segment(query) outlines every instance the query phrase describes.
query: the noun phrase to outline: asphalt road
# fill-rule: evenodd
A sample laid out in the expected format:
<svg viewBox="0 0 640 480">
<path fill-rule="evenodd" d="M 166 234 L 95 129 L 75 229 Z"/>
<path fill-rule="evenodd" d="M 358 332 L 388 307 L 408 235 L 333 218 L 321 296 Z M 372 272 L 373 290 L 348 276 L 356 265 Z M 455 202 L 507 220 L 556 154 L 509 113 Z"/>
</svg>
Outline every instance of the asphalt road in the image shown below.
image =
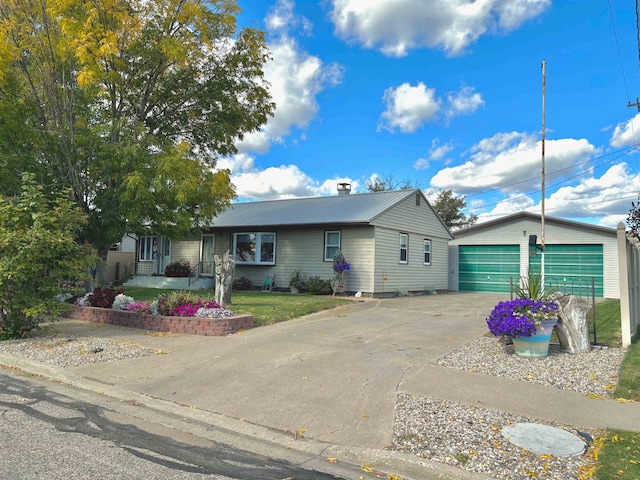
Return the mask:
<svg viewBox="0 0 640 480">
<path fill-rule="evenodd" d="M 198 436 L 145 419 L 144 406 L 120 405 L 112 399 L 15 371 L 0 371 L 0 478 L 15 479 L 81 480 L 86 479 L 164 479 L 188 480 L 205 478 L 222 479 L 293 479 L 297 480 L 359 478 L 362 473 L 354 467 L 341 466 L 343 473 L 339 475 L 313 470 L 284 460 L 273 458 Z M 122 412 L 132 408 L 136 410 L 135 416 Z"/>
</svg>

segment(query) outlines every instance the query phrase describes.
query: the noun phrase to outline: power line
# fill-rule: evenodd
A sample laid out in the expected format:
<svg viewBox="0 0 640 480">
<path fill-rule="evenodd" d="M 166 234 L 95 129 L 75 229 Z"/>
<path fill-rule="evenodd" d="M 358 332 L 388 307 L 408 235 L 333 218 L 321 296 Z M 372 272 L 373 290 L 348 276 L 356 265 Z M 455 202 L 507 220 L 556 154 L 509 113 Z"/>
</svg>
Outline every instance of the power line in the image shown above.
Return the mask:
<svg viewBox="0 0 640 480">
<path fill-rule="evenodd" d="M 533 191 L 522 194 L 515 197 L 508 198 L 492 204 L 488 204 L 478 207 L 473 207 L 467 208 L 468 211 L 479 210 L 494 206 L 500 205 L 505 203 L 509 203 L 523 198 L 527 198 L 533 195 L 541 192 L 541 188 Z M 552 188 L 559 186 L 569 181 L 589 173 L 589 169 L 573 176 L 551 185 Z M 599 168 L 603 166 L 611 163 L 624 155 L 624 153 L 610 160 L 592 168 Z M 625 199 L 628 197 L 623 197 L 621 199 Z"/>
<path fill-rule="evenodd" d="M 593 157 L 588 160 L 557 170 L 550 172 L 549 175 L 556 175 L 562 172 L 575 169 L 575 168 L 592 162 L 599 159 L 604 158 L 610 155 L 621 154 L 611 160 L 595 166 L 593 168 L 595 169 L 608 164 L 627 154 L 630 150 L 637 149 L 636 145 L 625 147 L 625 148 L 607 153 L 599 156 Z M 465 195 L 466 199 L 476 196 L 485 195 L 492 192 L 504 190 L 506 188 L 525 183 L 529 183 L 540 178 L 540 174 L 523 180 L 480 192 L 471 194 Z M 588 173 L 588 170 L 578 175 L 579 176 Z"/>
</svg>

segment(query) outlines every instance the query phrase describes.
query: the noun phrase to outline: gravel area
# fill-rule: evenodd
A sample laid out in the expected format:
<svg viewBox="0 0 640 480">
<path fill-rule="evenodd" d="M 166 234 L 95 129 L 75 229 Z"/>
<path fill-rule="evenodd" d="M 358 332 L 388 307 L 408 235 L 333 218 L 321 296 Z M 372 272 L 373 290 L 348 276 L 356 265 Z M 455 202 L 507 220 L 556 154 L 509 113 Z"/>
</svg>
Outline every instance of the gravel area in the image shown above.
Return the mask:
<svg viewBox="0 0 640 480">
<path fill-rule="evenodd" d="M 394 448 L 436 461 L 500 479 L 528 479 L 533 478 L 559 480 L 587 478 L 595 463 L 585 442 L 585 455 L 562 457 L 535 454 L 512 444 L 503 437 L 501 430 L 503 426 L 515 423 L 541 423 L 560 428 L 577 435 L 597 436 L 598 432 L 577 430 L 570 426 L 550 423 L 505 412 L 412 395 L 398 395 L 394 427 Z M 441 366 L 525 381 L 557 388 L 574 390 L 587 395 L 609 398 L 617 383 L 621 364 L 625 351 L 619 348 L 598 348 L 589 353 L 573 355 L 561 352 L 558 346 L 551 345 L 548 358 L 525 358 L 514 355 L 513 346 L 506 346 L 493 337 L 481 337 L 432 362 Z"/>
<path fill-rule="evenodd" d="M 24 339 L 4 341 L 0 342 L 0 353 L 21 357 L 47 364 L 63 367 L 74 367 L 89 364 L 136 358 L 162 353 L 151 349 L 145 348 L 130 342 L 117 341 L 88 336 L 76 337 L 54 333 L 47 333 Z"/>
<path fill-rule="evenodd" d="M 518 380 L 564 389 L 570 389 L 588 395 L 595 395 L 609 397 L 617 384 L 621 364 L 626 351 L 619 348 L 594 348 L 590 353 L 580 354 L 563 353 L 558 345 L 550 344 L 548 357 L 539 358 L 528 358 L 515 355 L 513 345 L 506 346 L 494 337 L 481 337 L 462 346 L 445 356 L 438 359 L 433 363 L 446 367 Z"/>
</svg>

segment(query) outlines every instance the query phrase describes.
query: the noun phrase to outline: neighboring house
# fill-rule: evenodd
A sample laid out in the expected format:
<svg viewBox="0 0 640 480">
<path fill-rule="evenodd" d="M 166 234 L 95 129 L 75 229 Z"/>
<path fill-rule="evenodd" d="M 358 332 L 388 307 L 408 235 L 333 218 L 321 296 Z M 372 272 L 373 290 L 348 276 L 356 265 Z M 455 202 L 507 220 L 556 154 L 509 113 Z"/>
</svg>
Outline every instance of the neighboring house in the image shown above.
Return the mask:
<svg viewBox="0 0 640 480">
<path fill-rule="evenodd" d="M 511 278 L 516 283 L 520 276 L 526 276 L 530 270 L 539 273 L 542 256 L 538 247 L 529 245 L 529 235 L 536 235 L 539 248 L 541 242 L 541 215 L 521 212 L 454 232 L 454 239 L 449 242 L 449 291 L 509 292 Z M 616 236 L 616 229 L 603 227 L 545 216 L 545 284 L 556 285 L 566 291 L 584 295 L 585 289 L 591 290 L 592 278 L 595 285 L 595 296 L 601 298 L 620 298 L 618 255 Z"/>
<path fill-rule="evenodd" d="M 291 274 L 301 268 L 307 275 L 330 279 L 333 275 L 333 255 L 340 249 L 351 266 L 346 282 L 346 290 L 352 293 L 360 291 L 363 295 L 381 297 L 400 293 L 448 290 L 448 243 L 452 236 L 419 189 L 356 194 L 350 194 L 350 184 L 338 184 L 338 195 L 257 202 L 235 203 L 212 220 L 212 225 L 204 229 L 200 236 L 174 241 L 165 252 L 161 237 L 140 238 L 138 260 L 156 265 L 183 260 L 197 266 L 201 276 L 213 277 L 213 258 L 230 250 L 236 261 L 236 278 L 247 277 L 258 287 L 269 277 L 275 278 L 275 287 L 287 288 Z M 159 259 L 168 253 L 165 262 Z"/>
</svg>

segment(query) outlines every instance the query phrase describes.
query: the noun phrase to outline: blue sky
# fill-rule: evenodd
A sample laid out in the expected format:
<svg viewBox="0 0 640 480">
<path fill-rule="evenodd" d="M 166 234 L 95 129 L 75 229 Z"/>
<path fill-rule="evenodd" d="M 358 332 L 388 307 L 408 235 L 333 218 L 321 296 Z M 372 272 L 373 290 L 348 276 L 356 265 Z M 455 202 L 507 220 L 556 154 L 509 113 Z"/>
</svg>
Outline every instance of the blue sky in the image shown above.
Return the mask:
<svg viewBox="0 0 640 480">
<path fill-rule="evenodd" d="M 277 111 L 261 131 L 238 142 L 239 154 L 219 161 L 219 166 L 231 169 L 240 201 L 248 201 L 336 194 L 336 183 L 350 181 L 353 192 L 365 192 L 365 182 L 377 176 L 413 181 L 433 199 L 433 193 L 446 188 L 466 197 L 469 211 L 484 221 L 525 210 L 539 213 L 541 196 L 542 61 L 546 59 L 545 215 L 610 226 L 625 220 L 640 190 L 640 157 L 635 148 L 634 135 L 640 135 L 640 111 L 626 106 L 640 95 L 640 53 L 634 1 L 628 0 L 438 0 L 379 0 L 269 1 L 240 0 L 239 25 L 264 29 L 272 56 L 265 70 Z"/>
</svg>

